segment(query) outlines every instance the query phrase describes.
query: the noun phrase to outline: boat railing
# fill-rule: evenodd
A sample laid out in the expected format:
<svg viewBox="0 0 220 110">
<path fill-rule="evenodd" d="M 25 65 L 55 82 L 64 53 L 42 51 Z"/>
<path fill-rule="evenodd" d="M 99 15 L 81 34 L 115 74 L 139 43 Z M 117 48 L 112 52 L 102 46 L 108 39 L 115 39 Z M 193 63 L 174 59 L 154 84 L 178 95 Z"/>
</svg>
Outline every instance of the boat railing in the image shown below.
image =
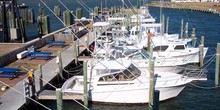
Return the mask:
<svg viewBox="0 0 220 110">
<path fill-rule="evenodd" d="M 185 76 L 189 78 L 198 79 L 199 80 L 200 79 L 204 79 L 205 78 L 206 80 L 207 75 L 205 73 L 209 72 L 205 69 L 196 69 L 186 68 L 183 73 L 182 76 Z"/>
</svg>

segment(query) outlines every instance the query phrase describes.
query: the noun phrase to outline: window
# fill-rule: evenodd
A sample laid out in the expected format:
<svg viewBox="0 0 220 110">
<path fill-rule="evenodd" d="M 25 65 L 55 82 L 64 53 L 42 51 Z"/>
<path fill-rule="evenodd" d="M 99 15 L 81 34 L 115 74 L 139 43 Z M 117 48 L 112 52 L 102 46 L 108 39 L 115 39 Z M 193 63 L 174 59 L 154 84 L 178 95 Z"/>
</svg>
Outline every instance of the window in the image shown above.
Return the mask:
<svg viewBox="0 0 220 110">
<path fill-rule="evenodd" d="M 136 67 L 132 64 L 128 67 L 128 68 L 122 71 L 115 72 L 114 74 L 110 74 L 100 77 L 99 81 L 104 82 L 104 81 L 108 82 L 119 81 L 131 81 L 135 79 L 141 75 L 141 71 Z"/>
<path fill-rule="evenodd" d="M 167 46 L 157 46 L 153 48 L 153 51 L 164 51 L 169 47 Z"/>
<path fill-rule="evenodd" d="M 184 45 L 178 45 L 173 49 L 176 50 L 180 50 L 185 49 Z"/>
</svg>

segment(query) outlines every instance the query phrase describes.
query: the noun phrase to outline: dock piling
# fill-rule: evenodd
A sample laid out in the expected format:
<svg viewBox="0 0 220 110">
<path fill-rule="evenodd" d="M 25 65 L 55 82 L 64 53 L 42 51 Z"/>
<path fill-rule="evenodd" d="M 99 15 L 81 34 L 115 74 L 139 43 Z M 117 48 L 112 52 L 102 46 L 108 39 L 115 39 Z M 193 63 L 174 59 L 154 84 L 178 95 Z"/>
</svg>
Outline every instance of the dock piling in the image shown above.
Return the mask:
<svg viewBox="0 0 220 110">
<path fill-rule="evenodd" d="M 188 38 L 188 21 L 185 26 L 185 34 L 184 38 Z"/>
<path fill-rule="evenodd" d="M 150 81 L 149 94 L 149 101 L 148 106 L 149 104 L 149 110 L 153 110 L 153 104 L 154 90 L 154 64 L 153 53 L 152 55 L 153 51 L 153 48 L 151 44 L 150 47 L 150 51 L 149 66 L 149 70 L 150 76 L 149 83 Z"/>
<path fill-rule="evenodd" d="M 183 39 L 183 26 L 184 20 L 182 18 L 181 23 L 181 27 L 180 38 Z"/>
<path fill-rule="evenodd" d="M 60 88 L 57 88 L 56 91 L 56 96 L 57 102 L 56 100 L 57 104 L 57 110 L 63 110 L 63 99 L 62 92 Z"/>
<path fill-rule="evenodd" d="M 33 9 L 29 9 L 28 12 L 28 22 L 30 23 L 34 23 L 35 22 L 34 17 L 34 10 Z"/>
<path fill-rule="evenodd" d="M 87 107 L 88 107 L 88 94 L 87 81 L 87 61 L 83 61 L 83 71 L 84 85 L 84 106 Z"/>
<path fill-rule="evenodd" d="M 196 43 L 195 42 L 195 28 L 193 28 L 192 31 L 192 36 L 191 34 L 192 42 L 192 47 L 195 47 Z"/>
<path fill-rule="evenodd" d="M 69 26 L 73 24 L 74 23 L 73 18 L 73 16 L 70 11 L 66 10 L 63 12 L 64 25 L 67 26 Z"/>
<path fill-rule="evenodd" d="M 62 61 L 61 53 L 62 52 L 58 51 L 58 55 L 56 61 L 57 65 L 58 63 L 59 70 L 59 74 L 62 78 L 63 74 L 63 70 Z"/>
<path fill-rule="evenodd" d="M 216 88 L 219 84 L 219 67 L 220 53 L 220 43 L 217 43 L 216 57 L 216 62 L 215 75 L 215 86 Z"/>
<path fill-rule="evenodd" d="M 42 66 L 41 64 L 38 65 L 39 73 L 39 86 L 41 91 L 43 88 L 43 79 L 42 81 L 43 77 Z"/>
<path fill-rule="evenodd" d="M 169 17 L 167 17 L 166 30 L 167 35 L 168 34 L 169 22 Z"/>
<path fill-rule="evenodd" d="M 61 16 L 61 11 L 60 6 L 54 6 L 54 12 L 56 16 Z"/>
<path fill-rule="evenodd" d="M 154 94 L 153 103 L 153 110 L 159 110 L 159 99 L 160 91 L 158 90 L 154 90 Z"/>
<path fill-rule="evenodd" d="M 204 53 L 204 36 L 202 36 L 201 39 L 201 44 L 199 46 L 199 60 L 200 68 L 202 68 L 204 64 L 204 57 L 203 59 Z"/>
</svg>

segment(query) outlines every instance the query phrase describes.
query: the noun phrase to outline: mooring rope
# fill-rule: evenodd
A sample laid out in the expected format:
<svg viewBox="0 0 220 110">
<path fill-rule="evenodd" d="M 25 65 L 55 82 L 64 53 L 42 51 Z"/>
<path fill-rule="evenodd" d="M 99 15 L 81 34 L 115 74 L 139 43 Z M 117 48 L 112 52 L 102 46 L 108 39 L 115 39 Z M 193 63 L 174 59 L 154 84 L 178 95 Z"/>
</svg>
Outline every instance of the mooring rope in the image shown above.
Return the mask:
<svg viewBox="0 0 220 110">
<path fill-rule="evenodd" d="M 191 85 L 198 88 L 203 89 L 213 89 L 220 88 L 220 86 L 212 87 L 208 87 L 200 86 L 192 83 L 188 83 Z"/>
</svg>

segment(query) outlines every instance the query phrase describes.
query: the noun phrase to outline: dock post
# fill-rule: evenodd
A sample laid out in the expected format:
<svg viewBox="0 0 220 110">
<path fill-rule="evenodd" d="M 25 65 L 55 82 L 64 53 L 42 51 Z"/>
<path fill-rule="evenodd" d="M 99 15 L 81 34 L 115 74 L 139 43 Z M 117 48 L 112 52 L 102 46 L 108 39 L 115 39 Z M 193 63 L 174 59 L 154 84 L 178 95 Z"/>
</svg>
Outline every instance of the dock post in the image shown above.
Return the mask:
<svg viewBox="0 0 220 110">
<path fill-rule="evenodd" d="M 160 91 L 158 90 L 154 90 L 154 94 L 153 103 L 153 110 L 159 110 L 159 99 Z"/>
<path fill-rule="evenodd" d="M 60 6 L 54 6 L 54 12 L 56 16 L 61 16 L 61 13 Z"/>
<path fill-rule="evenodd" d="M 42 16 L 38 16 L 37 19 L 38 32 L 38 36 L 41 40 L 43 33 L 42 24 L 43 26 L 42 20 Z"/>
<path fill-rule="evenodd" d="M 63 110 L 63 99 L 62 92 L 60 88 L 57 88 L 56 91 L 56 96 L 57 102 L 56 100 L 57 104 L 57 110 Z"/>
<path fill-rule="evenodd" d="M 83 14 L 83 12 L 82 8 L 77 8 L 76 11 L 76 16 L 77 18 L 75 19 L 81 19 Z"/>
<path fill-rule="evenodd" d="M 43 79 L 42 81 L 43 77 L 42 66 L 41 64 L 38 65 L 39 73 L 39 86 L 41 91 L 43 88 Z"/>
<path fill-rule="evenodd" d="M 35 22 L 34 17 L 34 10 L 33 9 L 29 9 L 28 12 L 28 22 L 30 23 L 34 23 Z"/>
<path fill-rule="evenodd" d="M 204 36 L 202 36 L 201 39 L 201 44 L 199 46 L 199 60 L 200 68 L 202 68 L 204 64 L 204 57 L 203 59 L 204 53 Z"/>
<path fill-rule="evenodd" d="M 153 104 L 154 90 L 154 65 L 153 52 L 153 48 L 151 44 L 150 46 L 150 50 L 149 65 L 149 71 L 150 75 L 149 79 L 150 77 L 149 82 L 150 82 L 149 89 L 149 101 L 148 106 L 149 104 L 149 109 L 147 110 L 153 110 Z"/>
<path fill-rule="evenodd" d="M 162 19 L 162 34 L 164 34 L 165 24 L 165 20 L 163 19 L 165 19 L 163 14 Z"/>
<path fill-rule="evenodd" d="M 23 19 L 21 17 L 20 22 L 20 27 L 22 39 L 22 43 L 25 43 L 27 41 L 26 34 L 26 27 Z"/>
<path fill-rule="evenodd" d="M 192 36 L 191 34 L 192 42 L 192 47 L 195 47 L 196 43 L 195 42 L 195 28 L 193 28 L 192 31 Z"/>
<path fill-rule="evenodd" d="M 27 22 L 27 10 L 25 9 L 21 9 L 21 16 L 24 21 Z"/>
<path fill-rule="evenodd" d="M 73 15 L 71 14 L 72 13 L 67 10 L 66 9 L 63 13 L 64 24 L 65 26 L 69 26 L 73 24 L 74 23 L 73 19 Z"/>
<path fill-rule="evenodd" d="M 42 30 L 44 35 L 48 34 L 49 32 L 50 34 L 50 21 L 49 16 L 43 16 L 42 19 L 42 24 L 43 22 L 42 26 Z"/>
<path fill-rule="evenodd" d="M 167 17 L 166 30 L 167 35 L 168 33 L 169 21 L 169 17 Z"/>
<path fill-rule="evenodd" d="M 44 15 L 44 11 L 43 7 L 39 4 L 38 7 L 38 16 L 43 16 Z"/>
<path fill-rule="evenodd" d="M 63 72 L 62 60 L 61 53 L 62 52 L 58 51 L 58 55 L 56 61 L 57 65 L 58 63 L 59 69 L 59 74 L 62 78 L 63 74 L 62 72 Z"/>
<path fill-rule="evenodd" d="M 77 50 L 78 52 L 77 47 L 77 42 L 76 39 L 74 43 L 73 41 L 73 57 L 75 60 L 75 61 L 76 66 L 78 61 L 77 58 Z"/>
<path fill-rule="evenodd" d="M 1 15 L 2 21 L 2 30 L 3 36 L 2 34 L 3 42 L 7 42 L 11 39 L 9 39 L 8 30 L 7 15 L 6 10 L 6 5 L 4 1 L 1 1 L 0 3 L 1 7 L 1 11 L 2 15 L 1 13 L 2 17 Z"/>
<path fill-rule="evenodd" d="M 216 63 L 215 76 L 215 86 L 216 88 L 219 84 L 219 66 L 220 52 L 220 43 L 217 43 L 217 47 L 216 56 Z"/>
<path fill-rule="evenodd" d="M 88 90 L 87 85 L 88 87 L 87 82 L 87 61 L 84 61 L 83 64 L 83 71 L 84 85 L 84 106 L 87 107 L 88 107 Z"/>
<path fill-rule="evenodd" d="M 183 26 L 184 20 L 182 18 L 181 23 L 181 27 L 180 38 L 183 39 Z"/>
<path fill-rule="evenodd" d="M 9 27 L 12 28 L 16 28 L 15 22 L 15 18 L 13 12 L 10 11 L 8 14 L 9 18 Z"/>
<path fill-rule="evenodd" d="M 185 34 L 184 38 L 188 38 L 188 21 L 185 26 Z"/>
</svg>

